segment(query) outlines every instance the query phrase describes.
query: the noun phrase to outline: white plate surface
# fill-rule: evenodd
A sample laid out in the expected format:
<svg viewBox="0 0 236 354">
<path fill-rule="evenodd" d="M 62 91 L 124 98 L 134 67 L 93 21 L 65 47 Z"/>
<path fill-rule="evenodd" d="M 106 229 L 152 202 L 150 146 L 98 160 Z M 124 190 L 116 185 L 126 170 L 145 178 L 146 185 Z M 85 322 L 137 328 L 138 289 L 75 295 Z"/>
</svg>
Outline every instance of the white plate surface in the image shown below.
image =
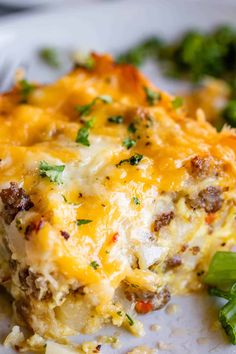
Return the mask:
<svg viewBox="0 0 236 354">
<path fill-rule="evenodd" d="M 219 24 L 226 23 L 234 24 L 236 15 L 236 3 L 231 0 L 214 1 L 164 0 L 123 0 L 117 1 L 104 2 L 93 5 L 84 6 L 62 11 L 14 17 L 0 22 L 0 77 L 3 68 L 13 61 L 17 65 L 25 65 L 28 69 L 28 79 L 43 82 L 50 82 L 68 70 L 71 66 L 64 56 L 62 69 L 58 71 L 49 68 L 38 59 L 36 54 L 39 48 L 47 46 L 56 46 L 64 53 L 68 53 L 74 49 L 88 50 L 92 49 L 101 52 L 118 53 L 141 39 L 154 34 L 170 39 L 174 38 L 190 28 L 198 28 L 204 30 L 208 30 Z M 136 338 L 122 331 L 120 337 L 122 344 L 122 348 L 113 350 L 107 345 L 101 353 L 122 354 L 136 345 L 147 344 L 151 347 L 156 347 L 159 341 L 168 344 L 168 351 L 176 354 L 235 353 L 236 348 L 230 345 L 221 330 L 212 331 L 212 325 L 216 319 L 217 314 L 216 305 L 207 295 L 173 298 L 172 303 L 179 304 L 178 310 L 174 315 L 169 315 L 163 310 L 143 317 L 147 334 L 144 338 Z M 156 65 L 148 64 L 144 69 L 147 75 L 160 87 L 174 92 L 179 90 L 179 84 L 162 79 Z M 0 315 L 0 339 L 8 332 L 8 324 L 4 315 Z M 148 328 L 153 324 L 158 324 L 162 327 L 159 332 L 153 332 Z M 117 328 L 107 328 L 101 332 L 105 334 L 117 332 Z M 0 347 L 0 353 L 9 354 L 11 350 Z M 85 339 L 80 337 L 78 341 Z M 3 307 L 0 302 L 0 309 Z"/>
</svg>

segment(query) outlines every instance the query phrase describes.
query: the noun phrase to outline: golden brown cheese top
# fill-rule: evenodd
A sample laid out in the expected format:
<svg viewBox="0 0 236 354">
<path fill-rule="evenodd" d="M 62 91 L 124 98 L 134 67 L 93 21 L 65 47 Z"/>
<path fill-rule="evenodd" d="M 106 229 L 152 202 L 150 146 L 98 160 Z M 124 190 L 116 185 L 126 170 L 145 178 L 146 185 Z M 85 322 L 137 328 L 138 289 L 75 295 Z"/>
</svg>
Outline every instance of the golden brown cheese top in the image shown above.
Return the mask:
<svg viewBox="0 0 236 354">
<path fill-rule="evenodd" d="M 18 182 L 30 196 L 34 204 L 34 208 L 20 216 L 24 225 L 34 220 L 43 220 L 40 230 L 34 231 L 25 241 L 25 231 L 17 235 L 17 244 L 24 242 L 24 248 L 15 249 L 16 257 L 25 257 L 25 262 L 39 269 L 50 260 L 49 272 L 58 271 L 66 277 L 74 277 L 84 284 L 90 284 L 103 281 L 109 283 L 114 288 L 133 271 L 131 265 L 134 260 L 134 250 L 139 248 L 153 232 L 153 223 L 158 212 L 156 205 L 159 196 L 165 193 L 192 193 L 195 180 L 191 172 L 190 161 L 196 156 L 210 159 L 217 172 L 212 175 L 209 171 L 209 178 L 213 186 L 233 188 L 235 183 L 235 153 L 236 135 L 231 130 L 218 133 L 203 118 L 196 121 L 185 116 L 184 107 L 176 108 L 173 102 L 174 98 L 155 88 L 132 66 L 114 64 L 110 57 L 94 55 L 95 67 L 91 70 L 79 68 L 51 85 L 35 88 L 29 96 L 27 102 L 21 103 L 22 93 L 20 87 L 16 87 L 13 92 L 0 97 L 0 186 L 5 189 L 11 182 Z M 47 178 L 40 176 L 40 161 L 46 161 L 49 165 L 66 166 L 61 175 L 62 183 L 56 183 Z M 76 141 L 78 130 L 85 126 L 85 122 L 93 118 L 94 125 L 88 129 L 90 146 L 86 146 Z M 87 115 L 81 114 L 75 107 L 90 104 L 95 98 L 109 96 L 110 101 L 106 102 L 98 98 Z M 134 139 L 135 145 L 128 149 L 123 143 L 126 138 Z M 150 283 L 159 281 L 148 269 L 142 269 L 143 274 L 154 278 Z M 108 118 L 120 116 L 124 120 L 120 124 L 112 123 Z M 137 154 L 143 158 L 133 165 L 129 159 Z M 90 222 L 78 225 L 77 220 L 89 220 Z"/>
</svg>

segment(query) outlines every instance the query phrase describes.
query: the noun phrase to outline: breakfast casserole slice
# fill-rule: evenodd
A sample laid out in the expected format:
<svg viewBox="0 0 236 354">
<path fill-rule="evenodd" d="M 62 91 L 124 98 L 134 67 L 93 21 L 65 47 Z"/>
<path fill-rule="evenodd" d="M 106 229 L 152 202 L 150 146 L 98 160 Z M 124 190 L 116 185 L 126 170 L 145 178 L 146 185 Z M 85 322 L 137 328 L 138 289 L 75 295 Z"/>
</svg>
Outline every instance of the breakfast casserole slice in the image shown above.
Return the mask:
<svg viewBox="0 0 236 354">
<path fill-rule="evenodd" d="M 235 198 L 236 194 L 235 181 L 236 171 L 235 156 L 236 136 L 233 130 L 226 129 L 219 133 L 205 121 L 203 113 L 199 110 L 198 119 L 194 120 L 187 117 L 180 97 L 172 97 L 154 87 L 132 66 L 115 64 L 109 56 L 94 55 L 90 59 L 90 64 L 85 63 L 78 65 L 73 72 L 53 84 L 41 87 L 23 80 L 11 92 L 0 97 L 0 199 L 1 205 L 0 280 L 12 296 L 15 312 L 34 332 L 47 338 L 56 338 L 81 332 L 93 332 L 108 323 L 128 328 L 132 333 L 140 335 L 143 331 L 141 323 L 135 318 L 135 313 L 144 314 L 161 308 L 169 301 L 171 294 L 183 294 L 202 289 L 201 279 L 208 267 L 211 258 L 216 250 L 229 250 L 235 243 L 236 214 Z"/>
</svg>

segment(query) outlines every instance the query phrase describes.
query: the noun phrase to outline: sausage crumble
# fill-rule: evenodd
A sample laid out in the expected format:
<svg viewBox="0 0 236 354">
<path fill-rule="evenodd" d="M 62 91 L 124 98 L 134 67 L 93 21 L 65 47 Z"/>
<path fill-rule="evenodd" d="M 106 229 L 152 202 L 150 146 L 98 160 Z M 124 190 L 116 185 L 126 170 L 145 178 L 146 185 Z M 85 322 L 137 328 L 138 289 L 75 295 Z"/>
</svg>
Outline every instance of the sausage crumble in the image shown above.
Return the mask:
<svg viewBox="0 0 236 354">
<path fill-rule="evenodd" d="M 24 189 L 19 187 L 17 183 L 13 182 L 11 182 L 9 188 L 4 189 L 0 192 L 0 196 L 4 206 L 4 208 L 1 214 L 6 224 L 10 224 L 14 219 L 18 212 L 25 210 L 28 210 L 34 206 L 34 205 L 30 198 L 26 193 Z"/>
<path fill-rule="evenodd" d="M 161 229 L 161 227 L 169 225 L 171 221 L 174 217 L 174 213 L 172 210 L 171 212 L 160 214 L 162 215 L 157 216 L 156 220 L 154 222 L 154 231 L 157 232 Z"/>
<path fill-rule="evenodd" d="M 154 292 L 152 292 L 147 290 L 143 290 L 139 288 L 135 288 L 130 285 L 129 287 L 129 284 L 125 290 L 125 294 L 126 298 L 130 301 L 135 302 L 143 301 L 152 305 L 152 311 L 158 310 L 162 308 L 170 301 L 171 295 L 169 289 L 165 286 L 161 289 Z"/>
<path fill-rule="evenodd" d="M 188 199 L 187 202 L 191 208 L 196 209 L 203 208 L 208 213 L 214 213 L 218 211 L 222 206 L 223 202 L 223 200 L 221 197 L 221 189 L 218 187 L 210 186 L 206 188 L 199 192 L 198 197 L 194 199 Z"/>
</svg>

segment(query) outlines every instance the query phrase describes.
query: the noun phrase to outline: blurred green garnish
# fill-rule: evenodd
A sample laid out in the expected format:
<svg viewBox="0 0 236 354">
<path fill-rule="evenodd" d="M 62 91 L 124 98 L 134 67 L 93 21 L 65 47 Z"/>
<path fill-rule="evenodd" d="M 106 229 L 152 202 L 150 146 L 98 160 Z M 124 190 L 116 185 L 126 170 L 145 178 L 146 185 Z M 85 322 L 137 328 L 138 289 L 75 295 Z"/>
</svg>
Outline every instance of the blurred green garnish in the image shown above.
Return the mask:
<svg viewBox="0 0 236 354">
<path fill-rule="evenodd" d="M 57 49 L 46 47 L 48 48 L 43 48 L 39 51 L 39 55 L 42 60 L 51 67 L 55 68 L 59 68 L 60 67 L 60 63 L 58 57 L 58 52 L 55 50 Z"/>
<path fill-rule="evenodd" d="M 236 127 L 236 100 L 230 100 L 224 109 L 222 113 L 223 117 L 228 124 L 233 127 Z"/>
</svg>

